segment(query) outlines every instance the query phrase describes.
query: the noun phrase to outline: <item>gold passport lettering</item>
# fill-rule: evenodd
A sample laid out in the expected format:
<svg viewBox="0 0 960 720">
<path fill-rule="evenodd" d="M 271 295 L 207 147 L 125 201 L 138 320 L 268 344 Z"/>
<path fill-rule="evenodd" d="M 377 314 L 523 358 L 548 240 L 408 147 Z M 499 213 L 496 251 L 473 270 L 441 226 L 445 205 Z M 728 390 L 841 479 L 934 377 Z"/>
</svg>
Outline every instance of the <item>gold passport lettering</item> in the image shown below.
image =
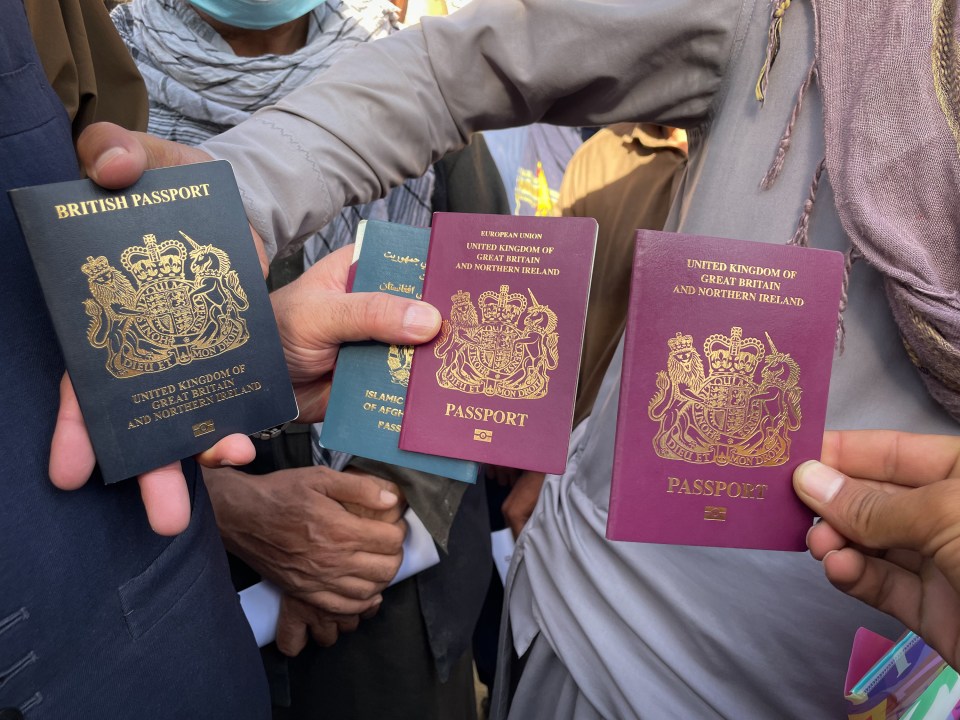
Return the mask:
<svg viewBox="0 0 960 720">
<path fill-rule="evenodd" d="M 548 395 L 549 372 L 557 368 L 559 361 L 557 315 L 548 306 L 540 304 L 529 289 L 530 306 L 523 294 L 509 292 L 509 285 L 500 285 L 499 292 L 489 291 L 482 293 L 475 306 L 469 292 L 461 291 L 452 296 L 450 319 L 443 321 L 434 355 L 443 362 L 436 374 L 438 384 L 442 387 L 467 393 L 512 399 L 537 399 Z"/>
<path fill-rule="evenodd" d="M 365 398 L 387 402 L 399 405 L 403 405 L 405 400 L 405 396 L 384 393 L 374 390 L 366 389 L 364 395 Z"/>
<path fill-rule="evenodd" d="M 243 345 L 250 337 L 243 314 L 250 306 L 236 271 L 231 270 L 228 254 L 212 245 L 200 245 L 181 231 L 191 250 L 178 240 L 166 240 L 159 243 L 153 234 L 144 235 L 144 246 L 128 247 L 121 255 L 121 263 L 133 279 L 111 265 L 105 256 L 89 257 L 81 269 L 87 275 L 91 297 L 83 301 L 89 320 L 87 339 L 92 347 L 106 350 L 105 368 L 116 378 L 128 378 L 161 371 L 199 359 L 211 358 Z"/>
<path fill-rule="evenodd" d="M 702 344 L 707 360 L 707 373 L 691 336 L 678 333 L 667 341 L 669 351 L 666 371 L 658 371 L 656 378 L 657 391 L 648 406 L 648 416 L 660 426 L 653 440 L 654 450 L 660 457 L 692 463 L 744 467 L 775 466 L 783 464 L 790 458 L 790 433 L 801 427 L 801 401 L 800 368 L 790 355 L 778 351 L 769 335 L 765 333 L 769 349 L 758 338 L 744 338 L 740 327 L 733 327 L 729 336 L 715 333 Z"/>
<path fill-rule="evenodd" d="M 53 206 L 59 220 L 119 210 L 172 202 L 180 200 L 188 200 L 211 196 L 209 183 L 198 184 L 152 191 L 148 193 L 134 193 L 126 195 L 59 204 Z"/>
<path fill-rule="evenodd" d="M 667 493 L 671 494 L 714 497 L 726 497 L 736 499 L 763 500 L 768 484 L 739 482 L 735 481 L 730 482 L 696 478 L 691 481 L 686 478 L 667 476 Z"/>
<path fill-rule="evenodd" d="M 447 403 L 445 409 L 445 416 L 478 421 L 524 427 L 529 414 L 498 410 L 467 405 L 467 406 L 451 403 Z"/>
</svg>

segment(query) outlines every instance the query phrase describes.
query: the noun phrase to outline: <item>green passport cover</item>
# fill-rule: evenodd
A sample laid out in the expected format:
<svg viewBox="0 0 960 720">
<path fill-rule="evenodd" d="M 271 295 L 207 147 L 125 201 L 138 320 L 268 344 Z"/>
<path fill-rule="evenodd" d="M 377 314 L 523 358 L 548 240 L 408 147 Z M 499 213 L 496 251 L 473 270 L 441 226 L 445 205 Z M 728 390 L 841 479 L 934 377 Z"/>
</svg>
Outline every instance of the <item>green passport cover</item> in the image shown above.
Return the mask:
<svg viewBox="0 0 960 720">
<path fill-rule="evenodd" d="M 400 450 L 398 444 L 407 390 L 413 348 L 372 342 L 344 344 L 340 350 L 320 439 L 324 447 L 469 483 L 476 483 L 478 464 L 474 462 Z M 364 221 L 358 226 L 352 292 L 380 291 L 399 296 L 420 298 L 431 230 L 377 221 Z"/>
<path fill-rule="evenodd" d="M 297 410 L 268 294 L 232 169 L 225 161 L 147 171 L 136 184 L 122 191 L 108 191 L 85 179 L 18 189 L 9 192 L 25 236 L 105 482 L 115 482 L 201 452 L 229 433 L 254 433 L 295 418 Z"/>
</svg>

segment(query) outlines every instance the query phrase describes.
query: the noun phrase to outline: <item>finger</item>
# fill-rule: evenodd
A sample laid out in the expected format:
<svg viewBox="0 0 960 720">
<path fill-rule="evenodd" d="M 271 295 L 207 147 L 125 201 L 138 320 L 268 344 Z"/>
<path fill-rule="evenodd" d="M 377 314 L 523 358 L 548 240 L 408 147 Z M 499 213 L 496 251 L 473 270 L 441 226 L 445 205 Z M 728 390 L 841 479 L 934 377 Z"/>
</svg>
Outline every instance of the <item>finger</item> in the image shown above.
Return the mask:
<svg viewBox="0 0 960 720">
<path fill-rule="evenodd" d="M 189 493 L 179 461 L 138 476 L 142 500 L 147 513 L 148 520 L 153 530 L 158 534 L 168 536 L 178 534 L 188 528 L 190 517 L 190 500 Z"/>
<path fill-rule="evenodd" d="M 68 375 L 64 374 L 60 386 L 60 405 L 51 444 L 49 467 L 50 479 L 56 487 L 65 490 L 73 490 L 83 485 L 93 472 L 96 460 L 79 404 Z"/>
<path fill-rule="evenodd" d="M 383 602 L 378 602 L 363 613 L 360 614 L 360 619 L 364 620 L 368 620 L 374 617 L 378 612 Z"/>
<path fill-rule="evenodd" d="M 402 519 L 405 508 L 401 502 L 392 508 L 385 510 L 373 510 L 357 504 L 347 502 L 343 502 L 342 505 L 346 510 L 360 518 L 370 519 L 388 523 L 395 523 Z"/>
<path fill-rule="evenodd" d="M 276 642 L 278 649 L 285 655 L 293 657 L 299 654 L 306 645 L 308 628 L 300 614 L 293 611 L 291 604 L 285 596 L 281 601 L 281 610 L 277 625 Z"/>
<path fill-rule="evenodd" d="M 378 594 L 373 597 L 362 600 L 345 597 L 329 590 L 325 590 L 296 596 L 301 600 L 326 612 L 337 615 L 363 614 L 372 608 L 377 607 L 382 601 L 382 596 Z"/>
<path fill-rule="evenodd" d="M 132 132 L 111 123 L 96 123 L 86 128 L 78 138 L 77 151 L 81 164 L 91 178 L 100 185 L 110 188 L 123 188 L 135 182 L 146 169 L 187 164 L 212 160 L 211 156 L 199 149 L 160 139 L 144 133 Z"/>
<path fill-rule="evenodd" d="M 383 489 L 385 489 L 397 495 L 402 498 L 403 494 L 398 485 L 391 481 L 374 475 L 368 474 L 352 466 L 344 469 L 343 473 L 347 475 L 357 476 L 369 478 L 373 482 Z"/>
<path fill-rule="evenodd" d="M 420 301 L 405 299 L 383 293 L 351 293 L 334 296 L 334 303 L 340 303 L 340 311 L 345 321 L 341 342 L 373 339 L 383 342 L 415 344 L 425 342 L 433 338 L 439 330 L 441 322 L 440 313 L 430 304 Z"/>
<path fill-rule="evenodd" d="M 240 466 L 248 464 L 254 460 L 256 453 L 255 447 L 249 437 L 241 434 L 232 434 L 223 438 L 208 450 L 196 455 L 196 459 L 202 466 L 214 468 L 225 466 Z"/>
<path fill-rule="evenodd" d="M 325 588 L 343 596 L 359 600 L 366 600 L 378 594 L 396 575 L 402 561 L 402 553 L 387 555 L 364 553 L 353 553 L 343 566 L 339 576 L 327 579 L 323 584 Z"/>
<path fill-rule="evenodd" d="M 374 557 L 382 558 L 394 556 L 400 553 L 406 533 L 406 526 L 402 519 L 393 523 L 388 523 L 377 520 L 362 518 L 345 511 L 339 519 L 340 527 L 341 547 L 347 550 L 352 550 L 359 554 L 368 554 Z"/>
<path fill-rule="evenodd" d="M 272 294 L 274 309 L 282 337 L 298 338 L 303 346 L 314 348 L 339 345 L 344 342 L 371 340 L 395 344 L 417 344 L 432 339 L 440 327 L 440 314 L 433 306 L 423 302 L 381 293 L 318 292 L 305 284 L 295 287 L 291 284 L 289 292 L 284 293 L 282 289 Z M 322 305 L 324 312 L 315 311 Z M 308 279 L 305 274 L 300 281 Z"/>
<path fill-rule="evenodd" d="M 360 619 L 359 615 L 350 615 L 348 616 L 338 616 L 335 621 L 336 623 L 336 629 L 340 632 L 352 632 L 356 630 L 359 625 Z"/>
<path fill-rule="evenodd" d="M 910 551 L 882 550 L 866 547 L 862 545 L 851 544 L 849 540 L 834 529 L 826 522 L 820 522 L 808 531 L 806 542 L 808 548 L 816 559 L 821 560 L 829 553 L 849 546 L 870 557 L 879 557 L 896 562 L 893 558 L 898 557 L 898 552 L 913 558 L 919 558 L 918 552 Z M 908 567 L 899 563 L 904 567 Z"/>
<path fill-rule="evenodd" d="M 820 522 L 811 527 L 807 534 L 806 541 L 807 546 L 811 553 L 817 560 L 821 560 L 830 552 L 842 549 L 848 545 L 848 539 L 834 529 L 826 522 Z"/>
<path fill-rule="evenodd" d="M 924 485 L 950 477 L 960 461 L 960 438 L 952 436 L 924 435 L 899 432 L 870 430 L 831 432 L 825 433 L 823 462 L 850 476 L 913 486 Z"/>
<path fill-rule="evenodd" d="M 919 576 L 883 559 L 867 557 L 852 548 L 846 548 L 827 555 L 824 559 L 824 566 L 827 577 L 838 589 L 895 617 L 913 630 L 919 629 L 922 592 L 922 582 Z"/>
<path fill-rule="evenodd" d="M 952 517 L 954 509 L 960 505 L 960 483 L 951 480 L 915 489 L 900 488 L 893 492 L 885 492 L 868 483 L 852 478 L 816 461 L 807 461 L 794 472 L 794 488 L 801 499 L 843 536 L 867 548 L 916 550 L 931 555 L 957 538 L 960 528 Z"/>
<path fill-rule="evenodd" d="M 399 502 L 399 492 L 393 484 L 368 475 L 352 473 L 343 473 L 330 470 L 323 473 L 322 483 L 319 489 L 330 498 L 342 503 L 350 503 L 374 510 L 387 510 L 396 506 Z"/>
<path fill-rule="evenodd" d="M 339 633 L 338 624 L 331 621 L 326 620 L 322 621 L 312 621 L 310 624 L 310 632 L 312 637 L 317 644 L 322 647 L 329 647 L 336 643 Z"/>
<path fill-rule="evenodd" d="M 922 571 L 924 560 L 923 556 L 918 552 L 906 550 L 889 550 L 884 553 L 883 559 L 890 563 L 898 566 L 912 573 L 919 575 Z"/>
</svg>

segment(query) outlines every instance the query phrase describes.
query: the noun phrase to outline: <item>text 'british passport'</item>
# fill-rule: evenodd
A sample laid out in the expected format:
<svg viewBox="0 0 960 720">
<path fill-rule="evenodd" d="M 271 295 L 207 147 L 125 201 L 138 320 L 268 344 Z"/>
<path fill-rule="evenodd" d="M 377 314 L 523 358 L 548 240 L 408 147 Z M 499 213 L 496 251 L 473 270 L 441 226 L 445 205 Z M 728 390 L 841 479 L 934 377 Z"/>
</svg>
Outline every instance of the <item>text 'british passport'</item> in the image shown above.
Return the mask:
<svg viewBox="0 0 960 720">
<path fill-rule="evenodd" d="M 792 472 L 803 461 L 820 457 L 843 273 L 843 255 L 832 251 L 640 230 L 637 239 L 623 359 L 607 537 L 611 539 L 689 545 L 790 550 L 801 550 L 813 516 L 792 491 Z"/>
<path fill-rule="evenodd" d="M 413 346 L 391 345 L 369 341 L 344 344 L 340 349 L 321 435 L 321 443 L 328 448 L 470 483 L 476 482 L 478 466 L 475 462 L 400 450 L 398 444 L 404 413 L 413 354 Z M 352 292 L 380 292 L 417 299 L 421 297 L 431 230 L 377 221 L 362 221 L 357 232 Z"/>
<path fill-rule="evenodd" d="M 203 451 L 227 434 L 256 432 L 295 418 L 297 411 L 268 295 L 233 173 L 226 161 L 147 171 L 136 184 L 122 191 L 110 191 L 84 180 L 17 189 L 10 194 L 27 242 L 105 482 L 114 482 Z"/>
<path fill-rule="evenodd" d="M 444 321 L 436 339 L 415 350 L 400 447 L 405 450 L 450 456 L 509 467 L 557 473 L 565 468 L 574 404 L 597 228 L 593 218 L 552 218 L 446 213 L 434 214 L 423 299 L 439 309 Z"/>
</svg>

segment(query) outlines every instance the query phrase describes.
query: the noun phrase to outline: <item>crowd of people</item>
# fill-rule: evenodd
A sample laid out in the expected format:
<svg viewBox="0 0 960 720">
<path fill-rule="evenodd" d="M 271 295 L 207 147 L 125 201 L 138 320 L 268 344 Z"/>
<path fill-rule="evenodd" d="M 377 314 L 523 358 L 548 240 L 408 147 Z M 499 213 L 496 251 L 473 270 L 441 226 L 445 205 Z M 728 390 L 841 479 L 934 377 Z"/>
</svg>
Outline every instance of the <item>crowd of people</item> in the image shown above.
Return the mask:
<svg viewBox="0 0 960 720">
<path fill-rule="evenodd" d="M 948 3 L 910 0 L 881 8 L 828 0 L 565 0 L 474 0 L 470 2 L 358 0 L 131 0 L 108 13 L 102 0 L 0 0 L 0 172 L 4 190 L 86 176 L 106 188 L 124 188 L 149 168 L 224 158 L 234 169 L 265 271 L 301 414 L 299 426 L 267 442 L 230 435 L 197 457 L 104 487 L 17 221 L 5 193 L 0 201 L 4 355 L 0 399 L 17 435 L 5 457 L 0 614 L 0 718 L 474 718 L 474 666 L 492 687 L 489 716 L 504 719 L 841 717 L 843 678 L 854 632 L 861 625 L 893 638 L 906 627 L 920 633 L 953 667 L 960 667 L 960 236 L 960 122 L 954 17 Z M 638 227 L 840 250 L 847 259 L 822 457 L 795 469 L 794 490 L 821 520 L 808 534 L 809 554 L 609 542 L 605 539 L 633 234 Z M 591 215 L 601 226 L 567 470 L 555 476 L 488 467 L 476 487 L 331 451 L 317 442 L 338 345 L 367 338 L 397 345 L 427 342 L 441 326 L 438 310 L 414 299 L 346 292 L 351 239 L 361 218 L 426 226 L 433 211 Z M 235 594 L 242 584 L 262 576 L 283 591 L 276 643 L 259 653 Z M 517 536 L 497 631 L 482 609 L 491 577 L 489 525 L 505 519 Z M 409 506 L 443 551 L 440 564 L 394 586 Z M 496 670 L 480 648 L 497 635 Z M 600 127 L 579 149 L 579 130 Z"/>
</svg>

